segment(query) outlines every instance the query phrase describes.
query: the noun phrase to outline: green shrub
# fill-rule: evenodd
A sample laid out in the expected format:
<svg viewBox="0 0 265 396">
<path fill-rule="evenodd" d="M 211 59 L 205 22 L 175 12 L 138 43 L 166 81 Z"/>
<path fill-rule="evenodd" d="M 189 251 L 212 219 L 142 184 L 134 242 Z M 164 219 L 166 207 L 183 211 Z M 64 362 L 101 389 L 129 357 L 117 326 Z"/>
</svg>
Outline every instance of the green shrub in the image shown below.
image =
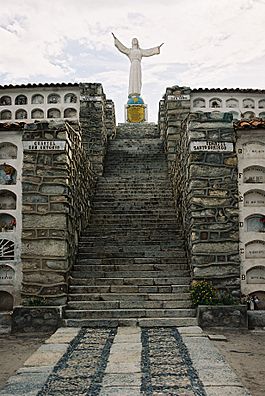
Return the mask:
<svg viewBox="0 0 265 396">
<path fill-rule="evenodd" d="M 215 305 L 216 303 L 217 295 L 217 291 L 208 281 L 202 280 L 204 281 L 195 281 L 192 283 L 191 290 L 191 296 L 192 302 L 194 306 L 203 305 Z"/>
</svg>

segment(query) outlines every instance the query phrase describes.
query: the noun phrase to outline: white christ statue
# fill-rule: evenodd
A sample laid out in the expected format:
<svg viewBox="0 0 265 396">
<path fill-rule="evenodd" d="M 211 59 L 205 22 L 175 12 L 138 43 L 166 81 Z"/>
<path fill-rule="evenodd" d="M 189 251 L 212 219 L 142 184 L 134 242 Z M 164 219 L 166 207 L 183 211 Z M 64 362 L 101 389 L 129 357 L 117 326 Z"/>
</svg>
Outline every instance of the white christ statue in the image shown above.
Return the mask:
<svg viewBox="0 0 265 396">
<path fill-rule="evenodd" d="M 121 43 L 113 33 L 114 41 L 115 45 L 119 51 L 127 55 L 131 62 L 129 80 L 129 86 L 128 93 L 129 97 L 136 96 L 140 96 L 141 94 L 142 79 L 141 74 L 141 61 L 142 57 L 147 57 L 155 55 L 160 53 L 160 49 L 164 42 L 158 46 L 148 49 L 141 49 L 139 46 L 138 39 L 133 37 L 132 42 L 132 48 L 128 48 Z"/>
</svg>

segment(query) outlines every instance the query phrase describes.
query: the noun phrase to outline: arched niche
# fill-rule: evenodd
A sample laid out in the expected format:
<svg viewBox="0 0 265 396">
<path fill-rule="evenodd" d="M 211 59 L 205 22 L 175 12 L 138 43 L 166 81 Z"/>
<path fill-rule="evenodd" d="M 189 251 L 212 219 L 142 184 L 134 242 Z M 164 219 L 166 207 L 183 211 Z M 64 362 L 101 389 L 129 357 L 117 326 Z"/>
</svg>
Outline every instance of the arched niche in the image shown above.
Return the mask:
<svg viewBox="0 0 265 396">
<path fill-rule="evenodd" d="M 15 105 L 26 105 L 28 102 L 27 97 L 24 95 L 18 95 L 15 99 Z"/>
<path fill-rule="evenodd" d="M 31 112 L 31 118 L 34 119 L 43 119 L 44 117 L 44 113 L 42 109 L 33 109 Z"/>
<path fill-rule="evenodd" d="M 76 109 L 70 108 L 68 108 L 64 110 L 64 118 L 75 118 L 77 117 L 77 113 Z"/>
<path fill-rule="evenodd" d="M 60 95 L 53 93 L 49 95 L 48 98 L 48 104 L 59 103 L 61 102 L 61 98 Z"/>
<path fill-rule="evenodd" d="M 48 112 L 48 118 L 61 118 L 61 114 L 60 110 L 59 110 L 55 108 L 51 108 L 53 109 L 49 109 Z"/>
<path fill-rule="evenodd" d="M 264 183 L 265 181 L 265 168 L 260 166 L 252 166 L 245 168 L 243 171 L 243 182 L 246 183 Z"/>
<path fill-rule="evenodd" d="M 7 232 L 14 231 L 16 227 L 16 221 L 15 217 L 7 213 L 0 213 L 0 232 Z"/>
<path fill-rule="evenodd" d="M 32 104 L 43 104 L 44 102 L 44 96 L 40 94 L 36 94 L 32 96 L 31 101 Z"/>
<path fill-rule="evenodd" d="M 14 243 L 12 240 L 6 239 L 0 239 L 0 261 L 13 261 L 14 259 Z"/>
<path fill-rule="evenodd" d="M 245 112 L 243 114 L 243 118 L 246 119 L 251 119 L 255 118 L 255 113 L 250 111 Z"/>
<path fill-rule="evenodd" d="M 265 206 L 265 191 L 261 190 L 250 190 L 244 194 L 244 206 L 249 207 L 247 206 L 261 207 Z"/>
<path fill-rule="evenodd" d="M 2 112 L 1 110 L 0 116 L 1 120 L 10 120 L 12 119 L 12 115 L 11 111 L 7 110 L 3 110 Z"/>
<path fill-rule="evenodd" d="M 265 266 L 255 266 L 248 270 L 246 274 L 246 278 L 247 284 L 265 284 Z"/>
<path fill-rule="evenodd" d="M 250 98 L 245 98 L 247 99 L 243 99 L 243 108 L 253 108 L 251 109 L 255 108 L 255 104 L 254 100 Z"/>
<path fill-rule="evenodd" d="M 0 159 L 16 159 L 17 157 L 17 147 L 15 144 L 8 142 L 2 142 L 4 143 L 0 143 Z"/>
<path fill-rule="evenodd" d="M 265 215 L 261 214 L 254 214 L 249 216 L 245 219 L 246 227 L 246 231 L 249 232 L 264 232 L 265 230 Z"/>
<path fill-rule="evenodd" d="M 242 145 L 243 155 L 246 158 L 262 158 L 263 160 L 265 153 L 265 143 L 260 141 L 252 141 L 245 143 Z"/>
<path fill-rule="evenodd" d="M 15 272 L 14 269 L 9 266 L 4 264 L 0 264 L 0 285 L 13 285 L 14 281 Z"/>
<path fill-rule="evenodd" d="M 237 99 L 231 98 L 229 99 L 227 99 L 226 102 L 226 107 L 229 108 L 237 108 L 239 107 L 239 103 Z"/>
<path fill-rule="evenodd" d="M 12 104 L 12 101 L 10 96 L 5 95 L 1 97 L 0 100 L 0 106 L 8 106 Z"/>
<path fill-rule="evenodd" d="M 15 168 L 8 164 L 4 163 L 5 164 L 0 165 L 0 184 L 3 185 L 12 185 L 16 184 L 17 174 L 17 172 Z"/>
<path fill-rule="evenodd" d="M 16 111 L 15 115 L 15 119 L 27 119 L 27 111 L 23 109 L 20 109 Z"/>
<path fill-rule="evenodd" d="M 193 100 L 193 107 L 196 108 L 205 108 L 206 106 L 206 104 L 205 99 L 201 98 L 197 98 Z"/>
<path fill-rule="evenodd" d="M 245 258 L 250 259 L 261 258 L 265 258 L 265 241 L 259 240 L 254 240 L 250 242 L 248 242 L 245 246 Z"/>
<path fill-rule="evenodd" d="M 0 291 L 0 311 L 3 312 L 8 311 L 12 311 L 13 309 L 14 300 L 13 296 L 9 293 L 5 291 Z"/>
<path fill-rule="evenodd" d="M 265 291 L 263 290 L 257 290 L 259 289 L 255 290 L 254 292 L 250 293 L 250 296 L 254 297 L 254 296 L 258 297 L 259 300 L 258 307 L 259 310 L 265 310 Z M 265 289 L 265 286 L 263 286 L 264 287 Z"/>
<path fill-rule="evenodd" d="M 72 93 L 69 93 L 65 95 L 64 98 L 64 103 L 76 103 L 77 101 L 77 97 L 76 95 Z"/>
<path fill-rule="evenodd" d="M 265 119 L 265 112 L 260 112 L 259 115 L 260 118 Z"/>
<path fill-rule="evenodd" d="M 265 108 L 265 99 L 262 99 L 258 101 L 258 108 Z"/>
<path fill-rule="evenodd" d="M 16 194 L 8 190 L 0 190 L 0 210 L 14 210 L 16 209 L 16 205 L 17 199 Z"/>
<path fill-rule="evenodd" d="M 211 108 L 220 108 L 222 105 L 222 100 L 219 98 L 212 98 L 211 100 L 210 98 L 209 104 Z"/>
</svg>

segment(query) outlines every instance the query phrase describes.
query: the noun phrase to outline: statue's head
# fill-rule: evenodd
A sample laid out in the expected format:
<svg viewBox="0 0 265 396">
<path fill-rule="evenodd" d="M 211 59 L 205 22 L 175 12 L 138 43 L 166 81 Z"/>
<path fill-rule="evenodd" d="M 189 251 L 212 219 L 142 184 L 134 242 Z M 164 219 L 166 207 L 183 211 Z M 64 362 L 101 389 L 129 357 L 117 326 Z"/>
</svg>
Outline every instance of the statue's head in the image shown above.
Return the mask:
<svg viewBox="0 0 265 396">
<path fill-rule="evenodd" d="M 138 38 L 137 40 L 137 38 L 133 38 L 132 41 L 132 47 L 135 48 L 139 48 Z"/>
</svg>

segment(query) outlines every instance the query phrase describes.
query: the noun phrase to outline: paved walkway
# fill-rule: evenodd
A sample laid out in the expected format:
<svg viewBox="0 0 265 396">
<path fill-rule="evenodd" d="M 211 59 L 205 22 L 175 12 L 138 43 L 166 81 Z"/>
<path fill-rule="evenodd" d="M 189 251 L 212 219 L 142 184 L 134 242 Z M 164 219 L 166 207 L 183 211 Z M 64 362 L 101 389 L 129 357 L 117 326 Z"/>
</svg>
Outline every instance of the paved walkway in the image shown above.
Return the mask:
<svg viewBox="0 0 265 396">
<path fill-rule="evenodd" d="M 60 328 L 26 361 L 23 367 L 13 376 L 9 379 L 5 387 L 0 392 L 0 396 L 141 396 L 158 396 L 162 395 L 175 396 L 250 396 L 238 378 L 208 338 L 198 326 L 183 328 L 155 328 L 121 327 L 117 329 L 101 328 L 88 328 L 84 329 L 70 328 Z"/>
</svg>

